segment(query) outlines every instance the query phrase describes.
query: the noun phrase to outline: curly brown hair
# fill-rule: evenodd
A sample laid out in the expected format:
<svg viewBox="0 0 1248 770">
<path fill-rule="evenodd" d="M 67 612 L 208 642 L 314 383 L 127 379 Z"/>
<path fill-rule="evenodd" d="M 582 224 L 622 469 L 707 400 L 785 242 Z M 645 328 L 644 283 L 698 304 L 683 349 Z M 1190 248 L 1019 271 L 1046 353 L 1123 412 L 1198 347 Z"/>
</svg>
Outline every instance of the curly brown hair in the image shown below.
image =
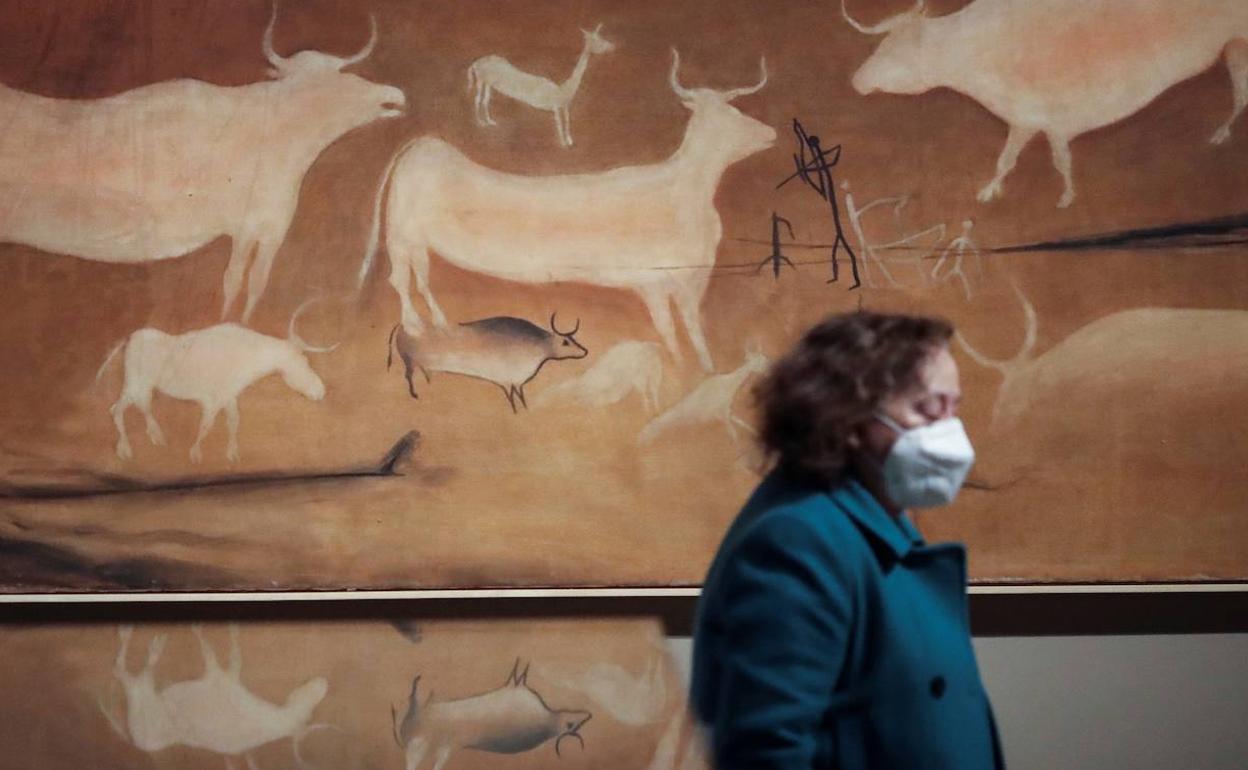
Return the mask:
<svg viewBox="0 0 1248 770">
<path fill-rule="evenodd" d="M 753 391 L 761 419 L 760 442 L 769 460 L 782 471 L 821 485 L 835 483 L 843 477 L 849 462 L 849 440 L 855 428 L 868 420 L 884 399 L 918 384 L 920 365 L 929 354 L 948 344 L 953 332 L 951 324 L 938 318 L 858 311 L 830 316 L 806 332 L 797 345 L 774 365 Z"/>
</svg>

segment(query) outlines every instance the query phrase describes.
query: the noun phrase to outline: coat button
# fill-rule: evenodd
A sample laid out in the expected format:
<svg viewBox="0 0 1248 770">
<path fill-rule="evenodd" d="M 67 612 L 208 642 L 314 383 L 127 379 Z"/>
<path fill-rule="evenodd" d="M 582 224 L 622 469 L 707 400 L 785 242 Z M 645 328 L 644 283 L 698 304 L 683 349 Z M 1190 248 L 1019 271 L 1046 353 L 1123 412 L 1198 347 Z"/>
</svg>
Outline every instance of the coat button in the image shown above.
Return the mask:
<svg viewBox="0 0 1248 770">
<path fill-rule="evenodd" d="M 930 692 L 933 698 L 940 699 L 946 691 L 946 679 L 942 676 L 935 676 L 930 683 Z"/>
</svg>

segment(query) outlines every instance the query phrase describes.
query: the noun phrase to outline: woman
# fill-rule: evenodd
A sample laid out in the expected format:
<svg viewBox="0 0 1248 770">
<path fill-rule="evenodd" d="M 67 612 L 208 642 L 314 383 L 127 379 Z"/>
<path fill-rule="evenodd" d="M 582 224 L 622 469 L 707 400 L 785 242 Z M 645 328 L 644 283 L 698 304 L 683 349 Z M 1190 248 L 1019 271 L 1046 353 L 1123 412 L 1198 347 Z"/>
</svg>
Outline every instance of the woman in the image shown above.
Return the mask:
<svg viewBox="0 0 1248 770">
<path fill-rule="evenodd" d="M 973 451 L 956 415 L 960 397 L 957 368 L 947 346 L 953 329 L 942 320 L 861 312 L 830 317 L 812 329 L 755 390 L 762 417 L 761 441 L 774 466 L 728 532 L 705 581 L 696 622 L 691 705 L 708 730 L 717 770 L 944 768 L 959 770 L 1004 767 L 995 726 L 974 657 L 967 620 L 965 554 L 960 544 L 927 545 L 904 513 L 907 508 L 938 506 L 952 501 L 973 461 Z"/>
</svg>

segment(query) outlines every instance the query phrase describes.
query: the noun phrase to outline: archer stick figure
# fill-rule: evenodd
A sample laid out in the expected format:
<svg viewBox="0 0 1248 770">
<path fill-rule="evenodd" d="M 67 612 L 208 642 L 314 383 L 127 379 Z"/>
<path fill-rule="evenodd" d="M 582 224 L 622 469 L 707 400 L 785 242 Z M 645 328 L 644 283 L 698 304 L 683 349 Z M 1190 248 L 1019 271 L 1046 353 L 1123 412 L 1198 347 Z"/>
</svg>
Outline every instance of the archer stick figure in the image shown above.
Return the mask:
<svg viewBox="0 0 1248 770">
<path fill-rule="evenodd" d="M 798 153 L 792 154 L 796 172 L 778 184 L 777 189 L 795 178 L 799 178 L 829 204 L 830 214 L 835 230 L 835 237 L 831 249 L 832 276 L 827 283 L 839 281 L 839 252 L 842 247 L 849 256 L 853 282 L 849 289 L 858 288 L 861 284 L 858 268 L 858 259 L 844 233 L 832 170 L 839 163 L 842 148 L 839 144 L 829 149 L 823 149 L 818 135 L 808 135 L 800 122 L 795 118 L 793 122 L 793 130 L 798 143 Z"/>
<path fill-rule="evenodd" d="M 790 222 L 786 219 L 779 216 L 773 211 L 771 216 L 772 222 L 772 253 L 757 266 L 755 274 L 759 273 L 763 268 L 769 265 L 772 267 L 773 277 L 778 280 L 782 267 L 786 265 L 796 270 L 794 263 L 781 252 L 780 223 L 784 224 L 788 231 L 790 240 L 795 240 L 795 236 Z"/>
</svg>

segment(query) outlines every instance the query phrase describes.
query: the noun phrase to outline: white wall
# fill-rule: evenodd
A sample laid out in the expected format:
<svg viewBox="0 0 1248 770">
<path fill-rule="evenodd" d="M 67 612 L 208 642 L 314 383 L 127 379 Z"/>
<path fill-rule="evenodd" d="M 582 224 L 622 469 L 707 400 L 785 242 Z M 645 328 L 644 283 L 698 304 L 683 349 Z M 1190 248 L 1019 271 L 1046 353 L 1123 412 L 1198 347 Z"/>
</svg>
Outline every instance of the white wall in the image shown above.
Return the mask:
<svg viewBox="0 0 1248 770">
<path fill-rule="evenodd" d="M 1010 770 L 1245 770 L 1248 766 L 1248 634 L 1232 634 L 1105 636 L 986 637 L 975 640 L 983 676 L 993 699 Z M 674 637 L 669 641 L 673 656 L 687 676 L 692 642 L 686 637 Z"/>
</svg>

